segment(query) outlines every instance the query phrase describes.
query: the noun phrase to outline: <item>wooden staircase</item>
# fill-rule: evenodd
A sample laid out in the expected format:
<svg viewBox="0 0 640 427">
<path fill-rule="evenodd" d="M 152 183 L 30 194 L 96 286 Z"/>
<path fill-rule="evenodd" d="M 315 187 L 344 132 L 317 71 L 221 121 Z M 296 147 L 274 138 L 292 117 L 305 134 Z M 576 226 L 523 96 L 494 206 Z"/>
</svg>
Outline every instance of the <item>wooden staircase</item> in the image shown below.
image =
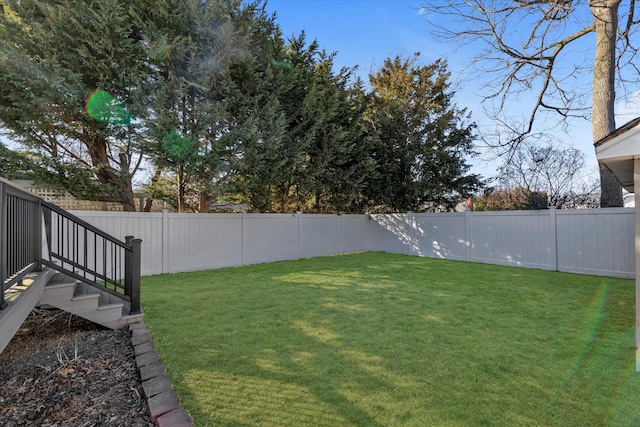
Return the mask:
<svg viewBox="0 0 640 427">
<path fill-rule="evenodd" d="M 0 310 L 0 353 L 4 350 L 29 314 L 37 306 L 49 306 L 58 308 L 86 319 L 111 329 L 119 329 L 143 320 L 144 312 L 137 314 L 130 314 L 130 303 L 116 296 L 99 290 L 61 273 L 56 273 L 50 268 L 43 271 L 34 273 L 27 276 L 19 283 L 14 285 L 6 292 L 7 306 L 4 310 Z"/>
<path fill-rule="evenodd" d="M 59 207 L 5 180 L 0 177 L 0 353 L 4 348 L 36 305 L 46 305 L 56 307 L 109 328 L 118 329 L 142 320 L 144 314 L 140 305 L 140 286 L 141 240 L 127 235 L 124 241 L 110 235 Z"/>
<path fill-rule="evenodd" d="M 88 285 L 61 273 L 56 273 L 44 288 L 44 292 L 39 301 L 38 305 L 49 305 L 79 316 L 98 324 L 113 329 L 120 329 L 131 323 L 136 323 L 143 319 L 144 313 L 130 314 L 130 302 Z"/>
</svg>

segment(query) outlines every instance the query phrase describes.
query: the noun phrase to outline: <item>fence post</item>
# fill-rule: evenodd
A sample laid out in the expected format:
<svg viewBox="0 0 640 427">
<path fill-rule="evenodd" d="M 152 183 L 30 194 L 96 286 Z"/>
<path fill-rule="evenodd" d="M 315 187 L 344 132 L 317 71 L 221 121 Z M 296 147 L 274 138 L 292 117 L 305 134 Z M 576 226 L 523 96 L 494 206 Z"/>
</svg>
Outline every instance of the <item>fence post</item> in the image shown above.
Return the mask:
<svg viewBox="0 0 640 427">
<path fill-rule="evenodd" d="M 414 221 L 413 214 L 412 210 L 407 212 L 408 232 L 408 239 L 409 243 L 408 248 L 408 255 L 414 255 Z"/>
<path fill-rule="evenodd" d="M 241 265 L 244 266 L 245 264 L 245 255 L 246 227 L 246 213 L 244 209 L 243 208 L 241 215 Z"/>
<path fill-rule="evenodd" d="M 34 214 L 34 223 L 33 225 L 35 232 L 34 242 L 35 244 L 33 257 L 36 262 L 36 266 L 35 271 L 42 271 L 42 239 L 43 235 L 42 231 L 43 213 L 43 209 L 40 197 L 36 202 L 36 208 Z"/>
<path fill-rule="evenodd" d="M 130 299 L 130 314 L 140 314 L 140 286 L 141 264 L 141 239 L 136 239 L 132 236 L 127 236 L 124 238 L 129 249 L 125 253 L 125 293 Z"/>
<path fill-rule="evenodd" d="M 7 278 L 7 255 L 8 257 L 7 249 L 7 215 L 6 192 L 5 184 L 0 181 L 0 288 L 0 309 L 6 308 L 8 304 L 5 300 L 5 292 L 4 285 Z"/>
<path fill-rule="evenodd" d="M 302 211 L 297 211 L 296 215 L 297 217 L 297 259 L 300 259 L 301 249 L 301 223 Z"/>
<path fill-rule="evenodd" d="M 549 214 L 550 240 L 550 266 L 551 270 L 556 271 L 558 270 L 557 247 L 557 215 L 555 206 L 548 206 Z"/>
<path fill-rule="evenodd" d="M 467 210 L 465 212 L 465 260 L 470 262 L 471 258 L 471 234 L 472 236 L 471 229 L 471 211 Z"/>
<path fill-rule="evenodd" d="M 341 234 L 341 244 L 342 242 L 341 250 L 341 254 L 344 254 L 346 247 L 345 249 L 346 244 L 345 240 L 344 223 L 344 214 L 340 213 L 340 218 L 341 224 L 340 222 Z"/>
<path fill-rule="evenodd" d="M 169 253 L 171 250 L 169 234 L 169 213 L 168 209 L 163 209 L 162 213 L 161 236 L 161 240 L 162 244 L 161 253 L 161 274 L 166 274 L 170 273 L 169 268 L 169 263 L 170 255 Z"/>
</svg>

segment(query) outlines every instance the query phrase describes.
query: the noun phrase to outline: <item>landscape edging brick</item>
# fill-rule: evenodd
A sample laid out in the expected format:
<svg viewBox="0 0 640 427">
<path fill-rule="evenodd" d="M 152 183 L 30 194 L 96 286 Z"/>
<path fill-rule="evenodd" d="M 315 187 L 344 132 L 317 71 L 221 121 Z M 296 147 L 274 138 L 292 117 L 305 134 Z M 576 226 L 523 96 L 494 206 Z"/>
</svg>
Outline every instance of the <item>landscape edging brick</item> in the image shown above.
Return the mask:
<svg viewBox="0 0 640 427">
<path fill-rule="evenodd" d="M 143 376 L 140 371 L 145 370 L 145 375 L 142 384 L 150 418 L 157 427 L 194 427 L 194 421 L 189 412 L 180 405 L 179 398 L 173 389 L 172 382 L 166 374 L 166 369 L 153 345 L 152 337 L 145 323 L 142 321 L 128 325 L 131 333 L 131 343 L 134 350 L 137 370 L 142 381 Z"/>
</svg>

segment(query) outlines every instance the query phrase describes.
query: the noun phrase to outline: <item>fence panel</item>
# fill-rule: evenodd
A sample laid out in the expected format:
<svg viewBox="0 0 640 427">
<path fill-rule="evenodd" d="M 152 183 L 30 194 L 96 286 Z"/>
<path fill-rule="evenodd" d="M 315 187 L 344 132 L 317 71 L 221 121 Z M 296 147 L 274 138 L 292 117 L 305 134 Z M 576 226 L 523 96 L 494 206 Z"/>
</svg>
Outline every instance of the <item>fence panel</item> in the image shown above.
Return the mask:
<svg viewBox="0 0 640 427">
<path fill-rule="evenodd" d="M 365 215 L 360 215 L 350 214 L 348 215 L 342 215 L 342 224 L 344 247 L 343 252 L 348 253 L 369 250 L 370 246 L 369 230 L 371 226 L 371 219 Z"/>
<path fill-rule="evenodd" d="M 550 211 L 521 211 L 517 212 L 479 212 L 472 215 L 470 219 L 470 261 L 545 269 L 550 269 L 553 263 L 551 245 L 556 243 L 552 241 L 553 225 L 550 220 Z"/>
<path fill-rule="evenodd" d="M 299 257 L 304 258 L 344 253 L 342 222 L 342 217 L 338 215 L 299 215 L 300 239 L 300 248 Z"/>
<path fill-rule="evenodd" d="M 297 215 L 287 214 L 245 214 L 244 233 L 243 239 L 244 253 L 243 264 L 251 264 L 295 259 L 299 257 L 299 246 L 298 219 Z"/>
<path fill-rule="evenodd" d="M 618 209 L 581 210 L 569 211 L 557 210 L 557 226 L 558 270 L 577 273 L 627 277 L 631 278 L 635 276 L 635 218 L 633 209 Z"/>
<path fill-rule="evenodd" d="M 412 252 L 413 238 L 413 231 L 409 216 L 405 214 L 377 214 L 371 216 L 371 227 L 369 228 L 370 238 L 370 250 L 382 251 L 386 252 L 402 254 L 409 254 Z"/>
<path fill-rule="evenodd" d="M 412 244 L 412 253 L 422 256 L 446 259 L 462 260 L 466 260 L 467 256 L 466 223 L 466 217 L 465 213 L 444 213 L 440 214 L 413 214 L 413 226 L 414 230 Z"/>
<path fill-rule="evenodd" d="M 242 214 L 190 214 L 168 213 L 168 238 L 165 238 L 165 245 L 164 250 L 168 251 L 168 256 L 165 260 L 164 272 L 170 273 L 188 271 L 194 271 L 233 266 L 242 265 L 242 238 L 243 228 Z"/>
</svg>

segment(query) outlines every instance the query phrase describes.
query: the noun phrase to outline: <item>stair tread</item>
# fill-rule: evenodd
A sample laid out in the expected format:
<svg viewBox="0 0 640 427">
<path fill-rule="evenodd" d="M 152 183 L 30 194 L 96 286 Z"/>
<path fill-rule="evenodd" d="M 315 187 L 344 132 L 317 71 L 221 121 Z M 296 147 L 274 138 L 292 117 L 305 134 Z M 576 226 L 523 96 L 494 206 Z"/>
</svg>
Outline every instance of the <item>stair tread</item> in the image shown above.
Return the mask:
<svg viewBox="0 0 640 427">
<path fill-rule="evenodd" d="M 71 299 L 71 301 L 77 301 L 95 299 L 99 299 L 100 295 L 101 294 L 95 293 L 88 293 L 90 294 L 85 294 L 73 296 Z"/>
<path fill-rule="evenodd" d="M 124 305 L 123 303 L 110 303 L 112 304 L 100 305 L 99 305 L 97 309 L 98 311 L 103 310 L 118 308 L 120 308 L 120 309 L 125 306 Z"/>
<path fill-rule="evenodd" d="M 64 288 L 73 287 L 76 285 L 75 282 L 70 282 L 54 283 L 50 282 L 44 287 L 47 288 L 53 289 L 56 288 Z"/>
<path fill-rule="evenodd" d="M 75 284 L 76 280 L 62 273 L 55 273 L 52 278 L 48 283 L 47 286 L 62 284 Z"/>
</svg>

